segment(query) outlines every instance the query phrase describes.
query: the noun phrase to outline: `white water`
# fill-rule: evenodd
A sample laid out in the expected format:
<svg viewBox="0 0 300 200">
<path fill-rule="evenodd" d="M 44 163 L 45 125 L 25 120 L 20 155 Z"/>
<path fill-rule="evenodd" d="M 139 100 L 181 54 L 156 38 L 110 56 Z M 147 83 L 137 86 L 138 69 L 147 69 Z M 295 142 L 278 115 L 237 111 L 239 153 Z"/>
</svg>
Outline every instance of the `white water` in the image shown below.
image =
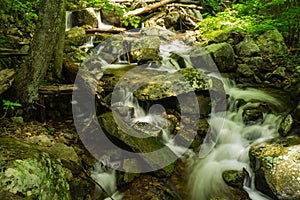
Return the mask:
<svg viewBox="0 0 300 200">
<path fill-rule="evenodd" d="M 95 192 L 96 193 L 94 198 L 92 199 L 97 199 L 101 196 L 105 196 L 104 197 L 108 195 L 104 200 L 109 200 L 113 199 L 116 200 L 120 200 L 124 197 L 123 196 L 122 194 L 118 192 L 116 184 L 116 175 L 115 170 L 109 168 L 107 168 L 113 164 L 109 162 L 111 161 L 106 157 L 102 159 L 101 163 L 95 163 L 94 167 L 91 171 L 91 176 L 95 182 L 99 185 L 96 185 Z M 101 187 L 97 186 L 100 185 Z"/>
<path fill-rule="evenodd" d="M 70 11 L 66 11 L 66 26 L 65 31 L 67 31 L 71 29 L 72 27 L 71 14 L 73 13 Z"/>
<path fill-rule="evenodd" d="M 244 90 L 233 87 L 226 84 L 226 93 L 230 96 L 229 101 L 229 110 L 225 113 L 218 113 L 210 117 L 209 123 L 212 133 L 215 136 L 205 140 L 200 150 L 199 158 L 190 161 L 189 176 L 189 185 L 191 197 L 192 200 L 204 200 L 218 196 L 226 199 L 230 199 L 230 187 L 225 184 L 222 177 L 222 173 L 227 170 L 241 170 L 246 169 L 250 176 L 251 182 L 249 185 L 245 185 L 244 188 L 248 193 L 252 200 L 257 200 L 272 199 L 255 190 L 254 183 L 253 173 L 250 168 L 249 163 L 248 151 L 251 145 L 264 140 L 278 136 L 277 130 L 278 130 L 281 119 L 281 117 L 271 114 L 263 114 L 264 118 L 262 124 L 246 125 L 244 124 L 242 115 L 243 111 L 248 108 L 254 108 L 258 106 L 258 103 L 251 103 L 250 100 L 257 100 L 278 106 L 280 106 L 280 102 L 273 97 L 259 90 L 253 89 L 246 89 Z M 248 103 L 235 110 L 236 99 L 243 99 Z"/>
</svg>

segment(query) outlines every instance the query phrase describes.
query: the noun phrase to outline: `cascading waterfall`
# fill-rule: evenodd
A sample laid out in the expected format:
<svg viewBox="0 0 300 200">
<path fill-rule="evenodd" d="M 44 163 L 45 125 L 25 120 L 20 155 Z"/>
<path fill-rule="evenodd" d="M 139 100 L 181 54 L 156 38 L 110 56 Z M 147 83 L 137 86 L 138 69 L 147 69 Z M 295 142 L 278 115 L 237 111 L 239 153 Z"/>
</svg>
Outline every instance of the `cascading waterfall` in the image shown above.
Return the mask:
<svg viewBox="0 0 300 200">
<path fill-rule="evenodd" d="M 199 158 L 190 162 L 189 186 L 191 193 L 191 199 L 204 200 L 216 197 L 221 197 L 226 199 L 230 199 L 230 188 L 223 180 L 222 173 L 227 170 L 247 170 L 251 179 L 251 183 L 244 185 L 244 188 L 248 193 L 251 199 L 257 200 L 272 199 L 254 189 L 254 176 L 249 164 L 248 151 L 251 145 L 274 137 L 278 136 L 277 131 L 282 118 L 273 114 L 263 113 L 263 122 L 259 124 L 246 125 L 243 120 L 243 111 L 248 108 L 254 108 L 258 106 L 258 103 L 250 102 L 256 100 L 269 103 L 280 107 L 280 102 L 273 97 L 259 90 L 253 89 L 240 89 L 236 87 L 225 84 L 226 93 L 230 96 L 228 104 L 229 110 L 225 113 L 218 113 L 211 116 L 209 123 L 213 133 L 216 135 L 215 141 L 204 141 L 204 142 L 200 150 Z M 236 109 L 236 104 L 238 99 L 243 99 L 248 103 Z"/>
<path fill-rule="evenodd" d="M 71 14 L 73 13 L 70 11 L 66 11 L 66 26 L 65 31 L 67 31 L 71 29 L 72 27 Z"/>
</svg>

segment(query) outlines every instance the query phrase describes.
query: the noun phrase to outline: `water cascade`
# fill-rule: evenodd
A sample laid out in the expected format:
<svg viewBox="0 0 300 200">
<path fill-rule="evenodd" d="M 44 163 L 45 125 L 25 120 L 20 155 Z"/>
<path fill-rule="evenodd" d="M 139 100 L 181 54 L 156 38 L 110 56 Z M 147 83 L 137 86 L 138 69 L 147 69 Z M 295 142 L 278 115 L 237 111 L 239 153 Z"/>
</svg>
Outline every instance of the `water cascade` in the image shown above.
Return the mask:
<svg viewBox="0 0 300 200">
<path fill-rule="evenodd" d="M 272 199 L 254 189 L 254 175 L 249 165 L 248 151 L 251 145 L 274 137 L 278 136 L 277 131 L 282 118 L 273 114 L 263 113 L 263 121 L 257 124 L 245 124 L 242 117 L 244 109 L 254 108 L 259 105 L 258 101 L 280 106 L 280 102 L 273 97 L 261 91 L 252 88 L 246 89 L 240 89 L 234 86 L 226 85 L 226 92 L 230 97 L 228 101 L 228 110 L 225 114 L 223 113 L 216 114 L 210 118 L 209 123 L 213 132 L 217 135 L 213 144 L 209 141 L 205 141 L 200 150 L 199 158 L 195 160 L 191 161 L 189 180 L 189 187 L 191 191 L 191 199 L 207 199 L 219 197 L 227 199 L 233 199 L 230 195 L 230 188 L 223 180 L 222 173 L 227 170 L 247 170 L 250 180 L 248 183 L 244 183 L 244 190 L 247 191 L 251 199 L 256 200 Z M 242 98 L 246 103 L 237 108 L 237 104 Z"/>
</svg>

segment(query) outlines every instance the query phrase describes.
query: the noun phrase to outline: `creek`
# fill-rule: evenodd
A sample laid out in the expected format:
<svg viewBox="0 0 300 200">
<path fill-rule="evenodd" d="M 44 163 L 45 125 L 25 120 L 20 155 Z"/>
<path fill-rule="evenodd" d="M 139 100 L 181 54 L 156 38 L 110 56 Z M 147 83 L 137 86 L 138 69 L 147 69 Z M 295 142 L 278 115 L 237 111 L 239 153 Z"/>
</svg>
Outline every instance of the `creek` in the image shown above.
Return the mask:
<svg viewBox="0 0 300 200">
<path fill-rule="evenodd" d="M 112 103 L 112 109 L 127 109 L 127 114 L 123 119 L 127 124 L 144 123 L 151 126 L 154 129 L 162 130 L 162 142 L 172 150 L 175 155 L 180 156 L 184 154 L 188 154 L 188 188 L 192 199 L 199 199 L 204 200 L 219 197 L 226 199 L 231 199 L 231 189 L 224 181 L 222 176 L 223 172 L 230 170 L 244 171 L 247 175 L 244 181 L 243 189 L 248 193 L 251 199 L 256 200 L 272 199 L 261 193 L 255 189 L 254 182 L 254 175 L 250 165 L 248 154 L 249 149 L 251 145 L 273 138 L 278 136 L 278 129 L 282 119 L 280 115 L 264 112 L 261 119 L 257 122 L 253 123 L 247 123 L 243 118 L 244 111 L 248 109 L 258 108 L 261 104 L 271 105 L 275 107 L 282 107 L 281 102 L 267 93 L 257 89 L 251 88 L 240 88 L 235 85 L 234 82 L 212 73 L 210 76 L 214 76 L 222 81 L 227 96 L 226 111 L 217 111 L 209 115 L 209 131 L 200 148 L 199 154 L 190 150 L 188 150 L 174 142 L 174 138 L 169 127 L 165 126 L 165 119 L 163 115 L 166 111 L 162 105 L 158 104 L 154 104 L 146 110 L 140 105 L 138 100 L 134 97 L 133 92 L 125 88 L 114 91 L 113 95 L 117 96 Z M 170 59 L 170 54 L 175 53 L 179 55 L 183 58 L 187 68 L 194 67 L 188 55 L 190 50 L 190 46 L 185 44 L 180 40 L 175 39 L 170 41 L 162 41 L 159 50 L 163 59 L 160 66 L 156 68 L 151 67 L 151 65 L 145 67 L 165 73 L 175 73 L 180 69 L 180 65 L 174 59 Z M 96 170 L 92 172 L 94 177 L 101 177 L 101 174 L 111 174 L 104 182 L 96 178 L 100 185 L 109 185 L 110 188 L 114 188 L 111 194 L 115 191 L 115 186 L 111 186 L 108 182 L 114 182 L 115 177 L 114 173 L 101 170 Z M 99 55 L 105 47 L 100 45 L 94 49 L 93 53 Z M 114 68 L 114 65 L 107 65 L 100 69 Z M 84 46 L 92 47 L 92 39 L 89 39 L 87 45 Z M 118 55 L 119 62 L 123 61 L 127 62 L 126 58 L 120 59 L 121 55 Z M 103 25 L 99 17 L 99 26 Z M 125 36 L 124 40 L 133 40 Z M 130 114 L 129 108 L 134 111 Z"/>
</svg>

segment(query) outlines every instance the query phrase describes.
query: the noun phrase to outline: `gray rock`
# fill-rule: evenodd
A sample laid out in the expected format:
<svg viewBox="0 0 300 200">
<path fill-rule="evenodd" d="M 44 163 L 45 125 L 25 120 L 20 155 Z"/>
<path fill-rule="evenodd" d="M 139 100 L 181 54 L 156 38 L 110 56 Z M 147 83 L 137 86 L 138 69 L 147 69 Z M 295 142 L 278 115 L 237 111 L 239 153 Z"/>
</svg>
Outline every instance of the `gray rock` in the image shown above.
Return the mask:
<svg viewBox="0 0 300 200">
<path fill-rule="evenodd" d="M 72 26 L 81 26 L 88 25 L 92 27 L 93 28 L 97 28 L 98 26 L 98 20 L 95 11 L 91 8 L 87 8 L 89 9 L 80 10 L 72 12 L 71 16 Z"/>
<path fill-rule="evenodd" d="M 135 40 L 131 43 L 131 47 L 130 54 L 132 57 L 133 61 L 137 61 L 139 64 L 143 64 L 151 61 L 152 62 L 159 61 L 162 59 L 160 55 L 159 54 L 159 50 L 160 44 L 161 42 L 159 37 L 153 36 L 145 36 Z"/>
<path fill-rule="evenodd" d="M 276 29 L 274 30 L 266 31 L 264 34 L 260 35 L 257 39 L 257 43 L 261 51 L 261 53 L 266 54 L 275 55 L 279 53 L 287 53 L 288 48 L 287 47 L 285 43 L 284 39 L 281 33 Z"/>
<path fill-rule="evenodd" d="M 233 70 L 234 68 L 235 70 L 235 56 L 234 51 L 230 44 L 226 43 L 220 43 L 218 44 L 212 44 L 208 46 L 205 47 L 205 48 L 212 56 L 212 57 L 216 64 L 220 72 L 228 72 Z"/>
<path fill-rule="evenodd" d="M 44 150 L 40 149 L 37 145 L 29 144 L 10 138 L 0 138 L 0 194 L 6 193 L 9 196 L 13 195 L 28 199 L 42 199 L 65 200 L 71 199 L 70 194 L 69 185 L 66 179 L 67 171 L 57 157 L 55 157 Z M 16 196 L 14 199 L 18 199 Z"/>
<path fill-rule="evenodd" d="M 255 173 L 255 185 L 257 189 L 275 199 L 300 199 L 300 161 L 299 157 L 300 153 L 300 140 L 299 136 L 291 136 L 284 138 L 276 138 L 269 141 L 254 145 L 250 149 L 249 154 L 251 167 L 252 167 Z"/>
<path fill-rule="evenodd" d="M 239 56 L 244 57 L 248 57 L 255 56 L 259 55 L 260 50 L 259 48 L 251 37 L 247 36 L 249 37 L 245 37 L 243 41 L 239 43 L 235 46 L 236 54 Z"/>
</svg>

